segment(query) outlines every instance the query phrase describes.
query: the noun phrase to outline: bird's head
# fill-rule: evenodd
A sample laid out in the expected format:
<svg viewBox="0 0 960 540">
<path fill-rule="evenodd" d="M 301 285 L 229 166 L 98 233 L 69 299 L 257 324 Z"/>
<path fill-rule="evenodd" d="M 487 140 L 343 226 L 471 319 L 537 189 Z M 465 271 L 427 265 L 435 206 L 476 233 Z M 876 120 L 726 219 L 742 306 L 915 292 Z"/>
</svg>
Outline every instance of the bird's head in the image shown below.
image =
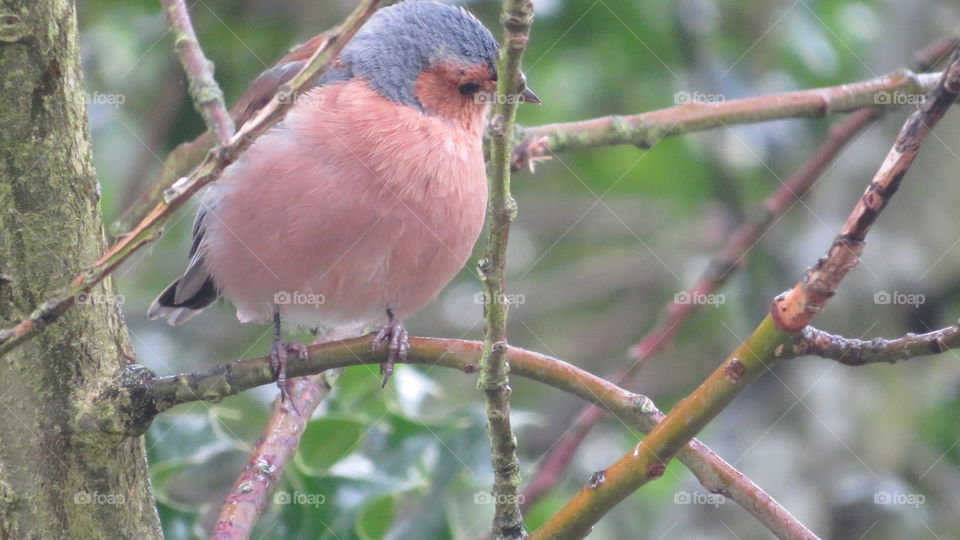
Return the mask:
<svg viewBox="0 0 960 540">
<path fill-rule="evenodd" d="M 390 100 L 450 120 L 473 120 L 485 113 L 496 86 L 498 44 L 489 30 L 475 17 L 464 9 L 426 0 L 407 0 L 378 11 L 361 29 L 341 54 L 341 61 L 353 76 L 365 79 L 377 93 Z M 532 92 L 525 90 L 520 100 L 540 102 Z"/>
</svg>

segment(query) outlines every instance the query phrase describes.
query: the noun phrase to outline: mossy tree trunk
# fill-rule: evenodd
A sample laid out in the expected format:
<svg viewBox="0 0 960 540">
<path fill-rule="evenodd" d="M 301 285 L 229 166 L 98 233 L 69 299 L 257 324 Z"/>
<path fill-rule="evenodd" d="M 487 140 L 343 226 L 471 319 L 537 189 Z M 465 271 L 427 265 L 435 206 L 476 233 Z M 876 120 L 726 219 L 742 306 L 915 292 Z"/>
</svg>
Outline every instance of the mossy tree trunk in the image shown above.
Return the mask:
<svg viewBox="0 0 960 540">
<path fill-rule="evenodd" d="M 0 538 L 156 538 L 162 535 L 150 490 L 143 437 L 112 433 L 104 419 L 114 415 L 95 400 L 132 356 L 116 296 L 109 281 L 41 334 L 0 359 Z M 69 0 L 0 0 L 0 321 L 3 327 L 23 318 L 53 290 L 65 284 L 103 251 L 104 243 L 99 206 L 99 189 L 93 169 L 78 47 L 75 5 Z"/>
</svg>

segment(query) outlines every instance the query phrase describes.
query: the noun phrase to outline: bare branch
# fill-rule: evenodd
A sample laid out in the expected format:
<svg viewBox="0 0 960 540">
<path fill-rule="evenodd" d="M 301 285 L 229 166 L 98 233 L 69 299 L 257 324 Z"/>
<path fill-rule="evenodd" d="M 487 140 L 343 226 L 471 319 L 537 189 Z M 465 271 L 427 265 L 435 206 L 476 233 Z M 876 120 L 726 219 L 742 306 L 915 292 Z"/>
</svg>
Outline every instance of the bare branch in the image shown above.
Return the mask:
<svg viewBox="0 0 960 540">
<path fill-rule="evenodd" d="M 279 399 L 275 400 L 270 417 L 247 462 L 246 466 L 226 497 L 211 535 L 214 540 L 248 539 L 256 522 L 268 504 L 270 494 L 281 476 L 284 467 L 295 454 L 301 437 L 314 410 L 331 391 L 331 386 L 327 371 L 313 376 L 294 379 L 289 382 L 290 400 L 285 402 Z"/>
<path fill-rule="evenodd" d="M 843 147 L 875 119 L 879 109 L 860 109 L 834 127 L 828 137 L 801 168 L 783 183 L 777 191 L 767 198 L 759 215 L 742 225 L 730 236 L 726 245 L 710 262 L 704 272 L 684 293 L 690 298 L 704 297 L 718 291 L 744 262 L 750 249 L 778 222 L 778 218 L 804 196 Z M 603 410 L 593 405 L 589 405 L 576 415 L 576 420 L 550 451 L 523 492 L 523 505 L 528 507 L 545 495 L 559 481 L 592 428 L 607 416 Z M 631 387 L 640 366 L 645 365 L 647 360 L 665 350 L 699 305 L 694 302 L 673 302 L 667 305 L 660 320 L 630 351 L 636 361 L 608 378 L 625 387 Z"/>
<path fill-rule="evenodd" d="M 835 360 L 847 366 L 860 366 L 876 363 L 893 363 L 912 358 L 939 354 L 960 346 L 960 322 L 957 324 L 923 334 L 911 333 L 896 339 L 877 338 L 869 340 L 854 339 L 828 333 L 810 326 L 805 327 L 793 344 L 784 351 L 784 357 L 795 357 L 811 355 Z"/>
<path fill-rule="evenodd" d="M 751 249 L 778 222 L 780 217 L 804 197 L 843 148 L 887 109 L 872 107 L 857 110 L 831 128 L 827 137 L 804 164 L 764 201 L 761 211 L 731 234 L 725 246 L 710 262 L 706 269 L 684 293 L 688 299 L 703 297 L 717 292 L 745 262 Z M 604 410 L 589 404 L 576 415 L 576 420 L 542 461 L 534 476 L 524 490 L 522 508 L 527 508 L 552 489 L 560 479 L 593 426 L 606 417 Z M 628 368 L 613 374 L 607 378 L 626 388 L 630 388 L 639 369 L 648 360 L 668 347 L 684 324 L 700 305 L 696 302 L 683 303 L 675 301 L 667 305 L 659 321 L 644 335 L 631 352 L 636 361 Z M 940 38 L 916 53 L 916 70 L 927 70 L 949 54 L 958 43 L 957 38 Z"/>
<path fill-rule="evenodd" d="M 664 416 L 649 398 L 630 392 L 561 360 L 519 348 L 509 347 L 504 355 L 513 375 L 531 379 L 571 394 L 600 407 L 625 423 L 645 433 L 650 432 Z M 135 397 L 132 410 L 150 411 L 151 415 L 179 404 L 201 400 L 216 401 L 253 387 L 273 383 L 268 356 L 217 366 L 205 371 L 160 377 L 140 375 L 123 380 L 128 394 Z M 788 512 L 760 488 L 698 441 L 693 439 L 677 456 L 695 475 L 707 490 L 725 495 L 739 504 L 781 538 L 816 538 Z M 342 367 L 381 363 L 385 353 L 373 353 L 371 335 L 340 341 L 310 345 L 308 359 L 289 364 L 289 377 L 303 377 Z M 407 362 L 456 369 L 468 373 L 478 372 L 484 344 L 477 342 L 431 338 L 410 338 L 411 346 Z M 263 494 L 270 486 L 260 489 Z"/>
<path fill-rule="evenodd" d="M 494 538 L 517 539 L 523 536 L 523 521 L 519 501 L 520 467 L 517 455 L 517 441 L 511 428 L 509 370 L 505 357 L 508 348 L 506 329 L 508 305 L 504 302 L 506 255 L 510 226 L 518 210 L 510 192 L 510 158 L 518 98 L 525 85 L 520 69 L 522 54 L 526 47 L 533 18 L 533 0 L 504 0 L 501 17 L 505 29 L 498 68 L 499 80 L 488 132 L 491 139 L 489 193 L 487 212 L 489 227 L 486 253 L 478 265 L 487 301 L 484 305 L 484 344 L 478 388 L 483 392 L 486 400 L 487 429 L 490 440 L 494 480 L 492 488 L 495 511 L 492 530 Z"/>
<path fill-rule="evenodd" d="M 582 538 L 603 515 L 639 487 L 662 475 L 668 461 L 711 420 L 754 380 L 779 359 L 783 344 L 821 312 L 841 281 L 858 264 L 867 232 L 896 190 L 926 137 L 956 99 L 960 89 L 960 50 L 955 50 L 948 67 L 931 93 L 907 120 L 890 152 L 864 194 L 860 199 L 825 257 L 806 271 L 802 280 L 790 291 L 780 295 L 775 299 L 770 313 L 728 359 L 691 394 L 677 405 L 652 432 L 629 453 L 598 475 L 603 479 L 586 486 L 558 512 L 530 535 L 531 540 L 547 538 Z"/>
<path fill-rule="evenodd" d="M 515 148 L 512 163 L 513 171 L 527 167 L 535 160 L 542 159 L 550 154 L 596 147 L 628 144 L 647 149 L 663 137 L 705 130 L 722 126 L 755 123 L 787 118 L 804 117 L 821 117 L 836 113 L 850 112 L 864 107 L 887 106 L 905 102 L 900 96 L 925 94 L 933 88 L 940 77 L 939 73 L 919 74 L 904 69 L 878 78 L 838 86 L 804 90 L 751 98 L 731 100 L 714 103 L 688 103 L 640 114 L 624 116 L 611 116 L 575 122 L 544 125 L 523 129 L 519 136 L 523 141 Z"/>
<path fill-rule="evenodd" d="M 216 135 L 219 144 L 226 145 L 235 132 L 234 123 L 225 105 L 222 91 L 213 76 L 213 63 L 204 55 L 194 31 L 188 10 L 183 0 L 161 0 L 163 5 L 167 20 L 175 41 L 175 50 L 188 79 L 188 88 L 196 109 L 202 116 L 208 129 Z"/>
</svg>

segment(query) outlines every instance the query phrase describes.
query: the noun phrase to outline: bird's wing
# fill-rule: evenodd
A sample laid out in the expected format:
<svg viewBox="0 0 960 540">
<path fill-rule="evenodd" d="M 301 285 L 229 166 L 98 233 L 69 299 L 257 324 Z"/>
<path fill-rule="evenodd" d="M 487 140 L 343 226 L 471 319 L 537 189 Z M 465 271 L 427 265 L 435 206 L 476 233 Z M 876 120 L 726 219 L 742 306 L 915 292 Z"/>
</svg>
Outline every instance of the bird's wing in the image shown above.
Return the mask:
<svg viewBox="0 0 960 540">
<path fill-rule="evenodd" d="M 149 308 L 148 315 L 151 319 L 162 318 L 172 325 L 182 324 L 213 302 L 219 294 L 211 277 L 205 267 L 201 247 L 205 229 L 204 225 L 209 209 L 201 206 L 194 224 L 192 245 L 188 255 L 189 263 L 184 275 L 165 289 Z M 328 41 L 328 34 L 320 34 L 290 51 L 274 66 L 257 77 L 244 93 L 231 110 L 231 114 L 238 129 L 269 103 L 280 87 L 292 79 L 319 47 Z M 348 74 L 339 69 L 334 69 L 327 72 L 314 86 L 318 86 L 346 78 Z M 209 134 L 205 134 L 187 145 L 211 145 Z"/>
<path fill-rule="evenodd" d="M 255 116 L 257 112 L 269 103 L 280 87 L 291 80 L 299 71 L 316 50 L 328 41 L 328 34 L 324 33 L 316 36 L 296 47 L 279 60 L 274 66 L 264 72 L 254 80 L 231 110 L 231 114 L 238 129 L 245 123 Z"/>
</svg>

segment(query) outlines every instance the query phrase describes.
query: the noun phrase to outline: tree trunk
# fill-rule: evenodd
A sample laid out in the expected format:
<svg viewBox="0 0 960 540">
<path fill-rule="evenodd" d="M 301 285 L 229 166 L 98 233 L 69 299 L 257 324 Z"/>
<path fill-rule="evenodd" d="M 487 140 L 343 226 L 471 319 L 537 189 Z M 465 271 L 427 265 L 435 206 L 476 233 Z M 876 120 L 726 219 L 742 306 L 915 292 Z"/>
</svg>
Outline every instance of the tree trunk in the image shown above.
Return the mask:
<svg viewBox="0 0 960 540">
<path fill-rule="evenodd" d="M 120 312 L 120 302 L 108 280 L 38 336 L 0 359 L 0 538 L 157 538 L 162 535 L 150 488 L 143 438 L 110 431 L 108 422 L 89 420 L 118 416 L 96 398 L 114 383 L 120 368 L 131 362 L 132 354 Z M 99 189 L 93 169 L 78 47 L 75 5 L 69 0 L 0 0 L 0 323 L 5 327 L 26 316 L 52 291 L 65 284 L 103 252 L 104 243 L 99 206 Z"/>
</svg>

